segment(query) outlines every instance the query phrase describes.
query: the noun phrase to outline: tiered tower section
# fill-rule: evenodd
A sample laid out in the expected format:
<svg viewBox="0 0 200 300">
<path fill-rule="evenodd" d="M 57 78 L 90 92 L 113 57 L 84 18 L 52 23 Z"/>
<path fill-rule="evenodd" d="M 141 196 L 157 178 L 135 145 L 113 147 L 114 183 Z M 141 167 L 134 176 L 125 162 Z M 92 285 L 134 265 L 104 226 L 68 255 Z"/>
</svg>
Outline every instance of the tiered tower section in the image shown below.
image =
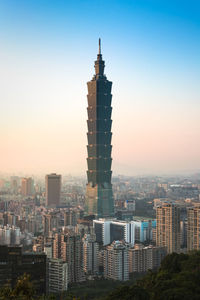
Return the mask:
<svg viewBox="0 0 200 300">
<path fill-rule="evenodd" d="M 88 118 L 87 122 L 88 126 L 88 131 L 87 135 L 88 139 L 88 144 L 87 148 L 88 152 L 88 156 L 87 160 L 88 168 L 87 174 L 88 182 L 86 192 L 86 209 L 87 213 L 96 215 L 99 217 L 107 217 L 112 216 L 114 211 L 113 198 L 111 179 L 112 174 L 111 167 L 112 160 L 111 155 L 112 146 L 111 145 L 111 136 L 112 138 L 111 127 L 112 123 L 111 116 L 112 109 L 111 104 L 112 96 L 111 94 L 112 82 L 108 81 L 104 73 L 105 62 L 102 59 L 100 39 L 99 41 L 99 53 L 95 62 L 95 74 L 92 80 L 87 83 L 88 89 Z"/>
</svg>

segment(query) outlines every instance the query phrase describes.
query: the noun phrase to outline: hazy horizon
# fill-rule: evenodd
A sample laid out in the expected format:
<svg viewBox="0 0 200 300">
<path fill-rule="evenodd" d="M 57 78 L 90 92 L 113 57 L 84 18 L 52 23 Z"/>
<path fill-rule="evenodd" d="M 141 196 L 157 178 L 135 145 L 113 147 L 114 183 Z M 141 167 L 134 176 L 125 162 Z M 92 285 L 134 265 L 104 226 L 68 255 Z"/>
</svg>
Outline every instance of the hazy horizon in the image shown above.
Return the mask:
<svg viewBox="0 0 200 300">
<path fill-rule="evenodd" d="M 108 80 L 113 81 L 112 100 L 113 114 L 112 165 L 113 175 L 169 174 L 194 173 L 200 171 L 200 123 L 199 119 L 200 105 L 200 22 L 199 18 L 200 4 L 195 1 L 172 1 L 162 2 L 154 0 L 150 2 L 142 1 L 88 1 L 24 1 L 0 1 L 0 40 L 1 44 L 0 55 L 1 64 L 0 75 L 0 95 L 1 107 L 0 130 L 1 143 L 0 150 L 0 173 L 44 174 L 49 173 L 73 174 L 85 176 L 87 167 L 86 161 L 87 127 L 87 89 L 86 82 L 90 80 L 94 73 L 94 63 L 98 48 L 98 37 L 102 38 L 102 51 L 106 66 L 105 70 Z"/>
</svg>

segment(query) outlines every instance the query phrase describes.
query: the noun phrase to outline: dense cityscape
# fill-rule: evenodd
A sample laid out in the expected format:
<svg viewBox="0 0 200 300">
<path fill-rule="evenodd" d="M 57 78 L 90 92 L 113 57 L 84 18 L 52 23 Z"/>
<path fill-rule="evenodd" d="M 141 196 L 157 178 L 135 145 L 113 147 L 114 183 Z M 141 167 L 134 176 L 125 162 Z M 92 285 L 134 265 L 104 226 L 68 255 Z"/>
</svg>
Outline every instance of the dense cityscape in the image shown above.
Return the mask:
<svg viewBox="0 0 200 300">
<path fill-rule="evenodd" d="M 1 287 L 9 280 L 14 283 L 17 277 L 25 272 L 30 273 L 36 289 L 39 294 L 52 293 L 58 294 L 69 289 L 73 285 L 90 280 L 107 279 L 119 281 L 126 281 L 141 273 L 143 274 L 149 270 L 157 269 L 165 256 L 171 252 L 182 253 L 199 249 L 199 243 L 200 229 L 199 225 L 200 211 L 199 203 L 200 187 L 200 175 L 172 177 L 131 177 L 119 176 L 113 178 L 114 214 L 111 218 L 95 218 L 95 215 L 86 216 L 84 211 L 86 178 L 79 178 L 68 175 L 64 176 L 54 174 L 50 174 L 42 178 L 1 175 L 0 186 L 0 243 Z M 8 266 L 3 264 L 5 259 L 13 263 Z"/>
<path fill-rule="evenodd" d="M 162 120 L 162 116 L 156 106 L 144 102 L 141 111 L 146 111 L 145 122 L 136 122 L 136 114 L 128 118 L 129 107 L 126 102 L 120 112 L 125 122 L 123 134 L 125 149 L 120 158 L 116 154 L 121 145 L 111 137 L 119 135 L 114 125 L 115 120 L 115 90 L 121 98 L 126 98 L 128 94 L 137 95 L 126 87 L 120 95 L 120 79 L 125 83 L 128 77 L 119 79 L 114 73 L 120 73 L 121 58 L 115 60 L 116 66 L 107 67 L 115 70 L 107 77 L 105 73 L 104 48 L 99 37 L 97 55 L 94 64 L 94 74 L 87 83 L 87 94 L 85 100 L 87 113 L 86 128 L 78 128 L 85 136 L 85 143 L 87 151 L 85 169 L 79 166 L 80 175 L 75 175 L 73 164 L 80 164 L 77 147 L 80 137 L 76 133 L 74 124 L 84 115 L 74 114 L 71 118 L 76 120 L 69 127 L 65 136 L 66 124 L 60 122 L 61 133 L 56 126 L 56 113 L 49 116 L 44 103 L 45 110 L 42 116 L 43 123 L 37 123 L 38 106 L 34 113 L 30 110 L 30 114 L 24 113 L 31 124 L 31 113 L 34 120 L 31 134 L 27 126 L 27 137 L 23 134 L 24 122 L 20 123 L 17 134 L 13 131 L 16 144 L 21 145 L 17 150 L 9 139 L 9 135 L 15 120 L 2 116 L 2 124 L 8 122 L 10 129 L 2 127 L 2 149 L 0 171 L 0 300 L 115 300 L 200 300 L 200 176 L 198 160 L 198 138 L 195 134 L 199 129 L 197 109 L 193 109 L 193 119 L 178 103 L 177 117 L 179 108 L 185 117 L 182 131 L 178 119 L 173 119 L 173 109 L 169 109 L 163 104 L 166 120 Z M 69 63 L 68 75 L 66 92 L 70 91 L 70 86 L 79 74 L 72 73 L 75 67 Z M 73 49 L 81 62 L 89 55 L 83 50 Z M 63 140 L 69 144 L 74 143 L 74 152 L 70 157 L 70 151 L 62 156 L 66 149 Z M 139 172 L 133 170 L 134 160 L 138 160 L 141 152 Z M 29 167 L 25 168 L 26 163 L 20 152 L 23 148 L 27 154 Z M 56 89 L 53 111 L 58 105 L 64 111 L 61 102 L 56 103 L 57 93 Z M 50 122 L 53 126 L 42 136 L 42 126 L 48 127 Z M 124 44 L 128 44 L 128 39 L 116 50 L 125 53 Z M 84 62 L 80 67 L 80 75 L 83 69 L 92 68 Z M 129 174 L 117 172 L 124 165 Z M 103 7 L 98 2 L 97 8 L 99 16 Z M 39 169 L 39 165 L 48 167 L 49 172 Z M 163 168 L 162 160 L 169 165 L 169 170 Z M 35 167 L 36 172 L 31 172 L 31 161 L 33 165 L 38 162 Z M 130 134 L 130 127 L 135 127 L 135 136 Z M 131 80 L 127 84 L 134 90 L 139 81 L 133 87 Z M 58 15 L 59 29 L 64 27 Z M 159 97 L 159 82 L 157 73 L 156 82 Z M 32 135 L 37 147 L 30 143 Z M 81 84 L 86 82 L 88 78 L 82 77 Z M 151 87 L 151 79 L 146 77 L 145 90 L 148 79 Z M 15 108 L 10 106 L 8 111 L 13 113 Z M 167 137 L 165 129 L 166 123 L 169 128 Z M 138 10 L 127 1 L 133 11 Z M 21 171 L 17 171 L 18 158 Z M 5 143 L 7 134 L 10 145 Z M 18 135 L 22 128 L 22 140 Z M 152 160 L 146 157 L 150 151 Z M 118 158 L 115 171 L 115 155 Z M 149 69 L 147 62 L 143 70 Z M 14 156 L 6 158 L 8 152 Z M 106 56 L 106 62 L 113 59 Z M 165 124 L 159 129 L 159 122 Z M 47 146 L 42 148 L 46 138 Z M 125 69 L 132 69 L 127 64 Z M 137 144 L 135 139 L 138 130 Z M 136 144 L 136 152 L 132 152 Z M 49 118 L 49 124 L 44 123 Z M 35 149 L 38 154 L 33 155 Z M 67 169 L 65 165 L 71 163 Z M 117 88 L 113 91 L 116 82 Z M 146 141 L 142 143 L 145 135 Z"/>
</svg>

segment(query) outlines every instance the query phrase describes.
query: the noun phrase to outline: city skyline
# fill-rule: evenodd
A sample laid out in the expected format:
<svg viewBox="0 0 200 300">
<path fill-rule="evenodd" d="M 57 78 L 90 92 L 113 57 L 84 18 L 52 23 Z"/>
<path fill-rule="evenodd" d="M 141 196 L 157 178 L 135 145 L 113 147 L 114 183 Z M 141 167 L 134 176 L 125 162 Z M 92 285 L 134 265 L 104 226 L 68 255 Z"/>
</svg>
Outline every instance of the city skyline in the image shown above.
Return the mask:
<svg viewBox="0 0 200 300">
<path fill-rule="evenodd" d="M 1 108 L 0 133 L 1 139 L 0 160 L 1 172 L 14 173 L 68 173 L 85 175 L 87 150 L 85 133 L 87 129 L 86 119 L 87 117 L 85 96 L 86 92 L 85 82 L 93 75 L 91 65 L 94 61 L 98 37 L 102 38 L 104 56 L 106 57 L 106 74 L 115 83 L 112 91 L 115 101 L 115 109 L 113 113 L 113 174 L 137 175 L 146 174 L 169 174 L 200 171 L 200 140 L 199 103 L 200 89 L 199 85 L 200 73 L 199 43 L 200 23 L 198 18 L 200 6 L 196 1 L 170 1 L 161 4 L 158 0 L 147 3 L 140 1 L 116 1 L 102 2 L 100 8 L 98 2 L 84 1 L 51 3 L 36 1 L 24 1 L 12 2 L 1 1 L 0 6 L 0 29 L 1 45 L 0 58 L 2 62 L 0 73 L 0 90 Z M 101 14 L 95 13 L 101 8 Z M 70 134 L 73 127 L 74 135 Z"/>
</svg>

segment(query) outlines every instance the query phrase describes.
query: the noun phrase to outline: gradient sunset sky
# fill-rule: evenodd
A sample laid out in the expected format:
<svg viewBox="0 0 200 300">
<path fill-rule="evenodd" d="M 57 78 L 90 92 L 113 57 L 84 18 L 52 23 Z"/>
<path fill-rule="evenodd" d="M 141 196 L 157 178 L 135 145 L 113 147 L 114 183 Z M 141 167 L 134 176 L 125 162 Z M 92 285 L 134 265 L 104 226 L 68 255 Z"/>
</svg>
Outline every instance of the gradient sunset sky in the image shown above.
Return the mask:
<svg viewBox="0 0 200 300">
<path fill-rule="evenodd" d="M 20 1 L 0 0 L 0 172 L 16 173 L 20 172 L 32 174 L 55 172 L 60 173 L 85 174 L 86 169 L 87 95 L 86 81 L 91 80 L 94 70 L 94 63 L 98 49 L 98 38 L 101 37 L 103 58 L 106 63 L 105 71 L 107 78 L 113 82 L 113 115 L 113 138 L 112 167 L 114 174 L 140 175 L 145 174 L 162 174 L 200 171 L 200 4 L 198 0 L 185 1 L 123 0 L 92 1 L 87 0 L 55 1 L 32 0 Z"/>
</svg>

